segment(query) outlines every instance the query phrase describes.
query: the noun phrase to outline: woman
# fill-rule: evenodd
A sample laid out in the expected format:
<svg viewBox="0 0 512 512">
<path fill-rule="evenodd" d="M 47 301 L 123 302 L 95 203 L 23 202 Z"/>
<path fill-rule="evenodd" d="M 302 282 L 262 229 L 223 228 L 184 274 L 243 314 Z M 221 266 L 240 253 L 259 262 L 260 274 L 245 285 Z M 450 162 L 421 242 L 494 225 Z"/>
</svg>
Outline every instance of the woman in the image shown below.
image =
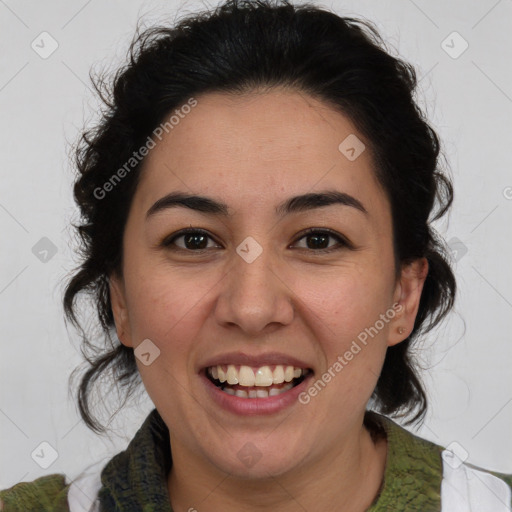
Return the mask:
<svg viewBox="0 0 512 512">
<path fill-rule="evenodd" d="M 81 381 L 78 398 L 81 415 L 91 430 L 104 431 L 91 411 L 91 388 L 107 368 L 130 393 L 140 377 L 155 407 L 125 451 L 92 467 L 72 483 L 54 474 L 1 492 L 4 510 L 204 511 L 233 510 L 383 511 L 510 510 L 512 477 L 467 465 L 452 451 L 410 434 L 386 416 L 407 416 L 410 423 L 422 420 L 428 403 L 410 355 L 411 344 L 445 317 L 453 304 L 456 283 L 439 239 L 429 223 L 445 214 L 452 201 L 451 181 L 438 169 L 439 140 L 412 99 L 416 84 L 414 68 L 386 53 L 371 25 L 311 6 L 294 6 L 284 2 L 230 0 L 211 14 L 184 19 L 176 28 L 149 29 L 133 43 L 130 63 L 116 75 L 111 99 L 104 96 L 108 108 L 100 125 L 85 135 L 76 155 L 80 175 L 73 190 L 82 215 L 83 264 L 68 284 L 64 300 L 67 315 L 78 327 L 76 297 L 86 290 L 94 297 L 102 327 L 114 344 L 90 360 L 91 367 Z M 84 332 L 84 346 L 92 347 Z"/>
</svg>

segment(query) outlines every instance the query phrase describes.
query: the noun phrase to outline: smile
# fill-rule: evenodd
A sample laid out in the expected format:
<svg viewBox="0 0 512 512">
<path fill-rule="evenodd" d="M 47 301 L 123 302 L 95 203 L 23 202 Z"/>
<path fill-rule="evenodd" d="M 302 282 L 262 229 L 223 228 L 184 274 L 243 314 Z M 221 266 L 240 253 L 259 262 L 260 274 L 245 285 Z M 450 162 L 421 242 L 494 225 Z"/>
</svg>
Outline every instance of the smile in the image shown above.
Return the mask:
<svg viewBox="0 0 512 512">
<path fill-rule="evenodd" d="M 300 384 L 311 372 L 311 370 L 287 365 L 267 365 L 255 368 L 249 366 L 229 364 L 212 366 L 206 369 L 206 374 L 210 381 L 222 391 L 227 394 L 241 398 L 254 399 L 262 399 L 279 395 L 287 391 Z"/>
</svg>

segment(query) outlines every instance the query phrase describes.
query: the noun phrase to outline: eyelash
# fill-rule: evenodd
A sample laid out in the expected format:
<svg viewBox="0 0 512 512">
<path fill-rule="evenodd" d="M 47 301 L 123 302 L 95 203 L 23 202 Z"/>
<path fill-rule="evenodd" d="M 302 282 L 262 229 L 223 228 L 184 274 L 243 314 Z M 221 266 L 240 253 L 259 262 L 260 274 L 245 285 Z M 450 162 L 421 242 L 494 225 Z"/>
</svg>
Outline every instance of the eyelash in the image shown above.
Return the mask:
<svg viewBox="0 0 512 512">
<path fill-rule="evenodd" d="M 329 229 L 323 228 L 309 228 L 298 235 L 298 238 L 292 243 L 294 244 L 306 237 L 316 234 L 325 235 L 337 239 L 338 244 L 332 247 L 325 249 L 319 249 L 299 248 L 303 250 L 311 251 L 317 253 L 329 253 L 347 248 L 350 249 L 354 249 L 353 245 L 343 236 Z M 166 238 L 162 243 L 163 246 L 172 250 L 191 253 L 203 254 L 211 249 L 192 250 L 179 247 L 171 247 L 176 240 L 188 234 L 194 234 L 203 235 L 215 241 L 208 232 L 199 228 L 186 228 Z"/>
</svg>

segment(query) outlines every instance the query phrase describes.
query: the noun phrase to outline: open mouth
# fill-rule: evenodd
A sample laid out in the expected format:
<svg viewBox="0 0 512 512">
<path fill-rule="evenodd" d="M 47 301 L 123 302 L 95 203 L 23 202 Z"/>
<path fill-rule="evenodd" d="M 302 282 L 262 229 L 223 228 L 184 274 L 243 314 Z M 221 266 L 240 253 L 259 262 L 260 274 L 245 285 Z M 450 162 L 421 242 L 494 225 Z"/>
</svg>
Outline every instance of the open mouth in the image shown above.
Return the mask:
<svg viewBox="0 0 512 512">
<path fill-rule="evenodd" d="M 267 398 L 279 395 L 289 390 L 298 385 L 313 372 L 307 368 L 298 368 L 291 366 L 277 365 L 254 368 L 246 366 L 226 365 L 217 365 L 205 369 L 205 374 L 212 383 L 226 394 L 249 399 Z"/>
</svg>

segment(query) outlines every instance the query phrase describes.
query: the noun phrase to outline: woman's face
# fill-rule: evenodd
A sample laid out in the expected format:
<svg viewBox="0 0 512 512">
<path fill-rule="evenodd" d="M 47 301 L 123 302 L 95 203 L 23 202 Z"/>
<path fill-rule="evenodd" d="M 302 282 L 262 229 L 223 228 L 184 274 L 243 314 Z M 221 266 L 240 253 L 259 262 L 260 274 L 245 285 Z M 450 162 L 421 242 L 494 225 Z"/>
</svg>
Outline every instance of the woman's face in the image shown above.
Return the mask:
<svg viewBox="0 0 512 512">
<path fill-rule="evenodd" d="M 171 432 L 173 453 L 180 452 L 233 475 L 246 476 L 277 475 L 341 452 L 360 432 L 365 407 L 376 385 L 387 347 L 403 340 L 412 331 L 426 267 L 407 267 L 396 280 L 390 207 L 384 191 L 375 178 L 369 149 L 362 150 L 362 137 L 347 118 L 305 94 L 279 90 L 235 98 L 220 93 L 196 97 L 198 104 L 148 153 L 124 232 L 123 278 L 111 278 L 112 303 L 119 339 L 136 350 L 138 368 L 148 393 Z M 280 381 L 280 365 L 307 369 L 310 375 L 300 384 L 285 392 L 279 383 L 267 398 L 240 397 L 221 390 L 207 378 L 208 367 L 233 365 L 230 378 L 243 382 L 231 389 L 269 392 L 268 382 Z M 161 198 L 177 193 L 209 199 L 189 201 L 189 207 L 167 201 L 152 209 Z M 308 195 L 337 193 L 339 202 Z M 255 371 L 262 386 L 248 386 Z M 178 234 L 182 229 L 202 230 L 196 234 Z"/>
</svg>

